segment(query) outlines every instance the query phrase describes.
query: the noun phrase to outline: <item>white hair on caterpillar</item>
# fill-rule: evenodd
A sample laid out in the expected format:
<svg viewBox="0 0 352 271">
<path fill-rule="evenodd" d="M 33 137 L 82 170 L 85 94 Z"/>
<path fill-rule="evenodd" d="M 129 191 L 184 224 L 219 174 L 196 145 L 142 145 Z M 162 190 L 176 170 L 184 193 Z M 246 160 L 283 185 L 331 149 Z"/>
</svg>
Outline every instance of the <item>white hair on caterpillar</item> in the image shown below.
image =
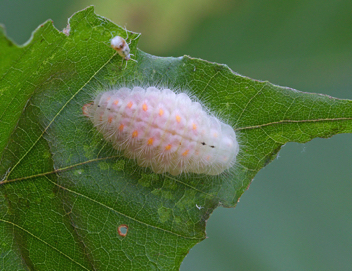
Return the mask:
<svg viewBox="0 0 352 271">
<path fill-rule="evenodd" d="M 84 115 L 88 117 L 106 140 L 112 143 L 113 148 L 122 151 L 125 157 L 135 159 L 140 167 L 150 167 L 154 173 L 169 173 L 174 176 L 184 173 L 191 173 L 211 175 L 218 175 L 234 166 L 239 149 L 239 145 L 234 129 L 229 125 L 221 121 L 199 103 L 183 92 L 178 92 L 165 88 L 147 87 L 149 88 L 136 87 L 132 89 L 125 87 L 98 93 L 92 102 L 84 105 L 82 109 Z"/>
</svg>

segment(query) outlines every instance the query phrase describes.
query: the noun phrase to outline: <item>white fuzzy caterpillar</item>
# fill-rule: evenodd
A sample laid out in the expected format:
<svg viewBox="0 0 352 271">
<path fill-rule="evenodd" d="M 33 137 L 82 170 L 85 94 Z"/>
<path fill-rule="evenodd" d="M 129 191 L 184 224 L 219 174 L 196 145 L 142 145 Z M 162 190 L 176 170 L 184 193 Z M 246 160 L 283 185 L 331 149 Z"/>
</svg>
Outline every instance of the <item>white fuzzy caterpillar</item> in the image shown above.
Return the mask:
<svg viewBox="0 0 352 271">
<path fill-rule="evenodd" d="M 233 128 L 207 113 L 198 102 L 191 101 L 186 93 L 176 93 L 168 89 L 159 90 L 153 86 L 146 89 L 135 87 L 131 90 L 126 88 L 99 93 L 93 102 L 83 106 L 83 114 L 87 116 L 106 140 L 110 141 L 115 149 L 123 150 L 126 157 L 136 159 L 139 166 L 144 167 L 149 167 L 156 173 L 163 173 L 168 172 L 173 175 L 190 172 L 217 175 L 232 167 L 236 161 L 236 157 L 239 151 L 239 145 Z"/>
</svg>

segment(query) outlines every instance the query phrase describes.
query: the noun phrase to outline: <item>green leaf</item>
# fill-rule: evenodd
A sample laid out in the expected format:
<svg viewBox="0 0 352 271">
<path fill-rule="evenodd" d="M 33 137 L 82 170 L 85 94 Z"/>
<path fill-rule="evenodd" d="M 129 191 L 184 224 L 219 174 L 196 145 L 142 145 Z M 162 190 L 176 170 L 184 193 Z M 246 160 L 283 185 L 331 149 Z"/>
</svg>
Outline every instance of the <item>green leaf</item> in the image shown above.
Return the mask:
<svg viewBox="0 0 352 271">
<path fill-rule="evenodd" d="M 272 161 L 282 146 L 288 142 L 306 142 L 316 137 L 326 138 L 339 133 L 350 133 L 352 129 L 352 102 L 317 94 L 305 93 L 254 80 L 237 74 L 225 66 L 186 56 L 178 58 L 159 58 L 137 50 L 138 34 L 129 33 L 130 47 L 138 63 L 129 61 L 126 67 L 120 56 L 110 46 L 110 38 L 116 35 L 126 37 L 125 30 L 102 17 L 95 15 L 93 8 L 89 7 L 71 17 L 69 36 L 54 29 L 51 21 L 46 22 L 35 31 L 31 40 L 24 47 L 18 47 L 5 37 L 4 31 L 0 31 L 0 65 L 0 181 L 0 240 L 1 270 L 49 270 L 84 270 L 177 269 L 190 248 L 205 238 L 206 221 L 217 206 L 234 207 L 258 171 Z M 225 119 L 235 128 L 240 140 L 240 151 L 236 165 L 230 173 L 215 177 L 193 174 L 175 176 L 154 174 L 150 169 L 139 168 L 133 160 L 126 159 L 99 136 L 90 121 L 82 115 L 82 106 L 91 101 L 94 94 L 112 85 L 143 86 L 156 85 L 185 90 L 198 98 L 213 112 Z M 119 233 L 120 228 L 126 235 Z"/>
</svg>

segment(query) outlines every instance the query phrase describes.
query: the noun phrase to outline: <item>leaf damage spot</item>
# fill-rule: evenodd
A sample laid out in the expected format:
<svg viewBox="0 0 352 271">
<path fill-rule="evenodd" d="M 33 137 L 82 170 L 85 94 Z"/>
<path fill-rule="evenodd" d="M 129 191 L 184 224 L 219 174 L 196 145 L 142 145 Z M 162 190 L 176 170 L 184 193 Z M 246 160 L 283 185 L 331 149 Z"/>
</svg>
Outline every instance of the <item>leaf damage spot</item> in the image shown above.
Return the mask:
<svg viewBox="0 0 352 271">
<path fill-rule="evenodd" d="M 145 187 L 149 187 L 155 184 L 159 180 L 159 176 L 158 175 L 153 173 L 154 174 L 146 174 L 142 173 L 141 176 L 141 177 L 138 181 L 139 184 Z"/>
<path fill-rule="evenodd" d="M 163 206 L 158 209 L 158 211 L 159 219 L 161 223 L 164 223 L 170 219 L 172 215 L 172 210 L 169 208 L 167 208 Z"/>
<path fill-rule="evenodd" d="M 115 170 L 118 171 L 123 171 L 125 167 L 125 160 L 119 160 L 111 167 Z"/>
<path fill-rule="evenodd" d="M 108 170 L 110 167 L 108 163 L 106 162 L 102 162 L 98 163 L 99 168 L 102 170 Z"/>
<path fill-rule="evenodd" d="M 124 224 L 121 224 L 118 228 L 118 233 L 120 236 L 125 237 L 127 235 L 128 231 L 128 225 Z"/>
<path fill-rule="evenodd" d="M 70 29 L 71 31 L 70 26 L 70 24 L 69 24 L 65 27 L 67 28 L 64 28 L 62 32 L 67 36 L 71 35 L 70 34 Z"/>
<path fill-rule="evenodd" d="M 82 169 L 77 169 L 79 170 L 75 170 L 74 173 L 75 176 L 79 176 L 85 171 Z"/>
</svg>

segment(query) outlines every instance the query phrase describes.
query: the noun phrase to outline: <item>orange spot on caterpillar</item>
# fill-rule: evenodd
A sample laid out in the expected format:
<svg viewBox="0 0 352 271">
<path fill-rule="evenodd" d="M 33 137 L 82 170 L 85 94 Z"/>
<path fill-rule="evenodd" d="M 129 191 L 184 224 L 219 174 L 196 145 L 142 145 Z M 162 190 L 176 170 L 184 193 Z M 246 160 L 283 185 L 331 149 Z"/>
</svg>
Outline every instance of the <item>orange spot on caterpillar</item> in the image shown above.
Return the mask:
<svg viewBox="0 0 352 271">
<path fill-rule="evenodd" d="M 144 103 L 142 107 L 143 111 L 147 111 L 148 109 L 148 108 L 147 104 Z"/>
<path fill-rule="evenodd" d="M 112 115 L 111 117 L 110 115 L 108 118 L 108 123 L 110 123 L 110 125 L 113 119 Z"/>
<path fill-rule="evenodd" d="M 124 128 L 124 124 L 120 124 L 119 129 L 118 127 L 119 131 L 121 131 L 122 132 Z"/>
<path fill-rule="evenodd" d="M 109 96 L 106 101 L 109 101 L 111 98 L 111 96 Z"/>
<path fill-rule="evenodd" d="M 176 120 L 179 124 L 181 120 L 181 117 L 178 115 L 176 115 Z"/>
<path fill-rule="evenodd" d="M 197 129 L 197 125 L 194 123 L 193 122 L 192 129 L 195 130 Z"/>
<path fill-rule="evenodd" d="M 170 150 L 172 146 L 173 145 L 169 144 L 165 147 L 165 150 Z"/>
<path fill-rule="evenodd" d="M 127 105 L 128 108 L 131 108 L 133 104 L 132 102 L 129 102 Z"/>
<path fill-rule="evenodd" d="M 125 237 L 127 235 L 128 231 L 128 225 L 124 224 L 123 224 L 119 226 L 118 229 L 118 234 L 123 237 Z"/>
<path fill-rule="evenodd" d="M 119 100 L 115 100 L 113 104 L 116 105 L 119 103 Z"/>
<path fill-rule="evenodd" d="M 210 161 L 211 156 L 209 154 L 206 158 L 207 161 Z"/>
<path fill-rule="evenodd" d="M 159 109 L 159 116 L 162 116 L 164 113 L 163 109 Z"/>
<path fill-rule="evenodd" d="M 181 154 L 183 155 L 181 156 L 187 156 L 189 152 L 189 150 L 187 150 Z"/>
<path fill-rule="evenodd" d="M 132 137 L 133 138 L 134 138 L 138 136 L 138 132 L 136 129 L 134 132 L 133 130 Z"/>
<path fill-rule="evenodd" d="M 153 138 L 149 138 L 147 142 L 147 143 L 149 146 L 153 145 L 154 139 Z"/>
</svg>

